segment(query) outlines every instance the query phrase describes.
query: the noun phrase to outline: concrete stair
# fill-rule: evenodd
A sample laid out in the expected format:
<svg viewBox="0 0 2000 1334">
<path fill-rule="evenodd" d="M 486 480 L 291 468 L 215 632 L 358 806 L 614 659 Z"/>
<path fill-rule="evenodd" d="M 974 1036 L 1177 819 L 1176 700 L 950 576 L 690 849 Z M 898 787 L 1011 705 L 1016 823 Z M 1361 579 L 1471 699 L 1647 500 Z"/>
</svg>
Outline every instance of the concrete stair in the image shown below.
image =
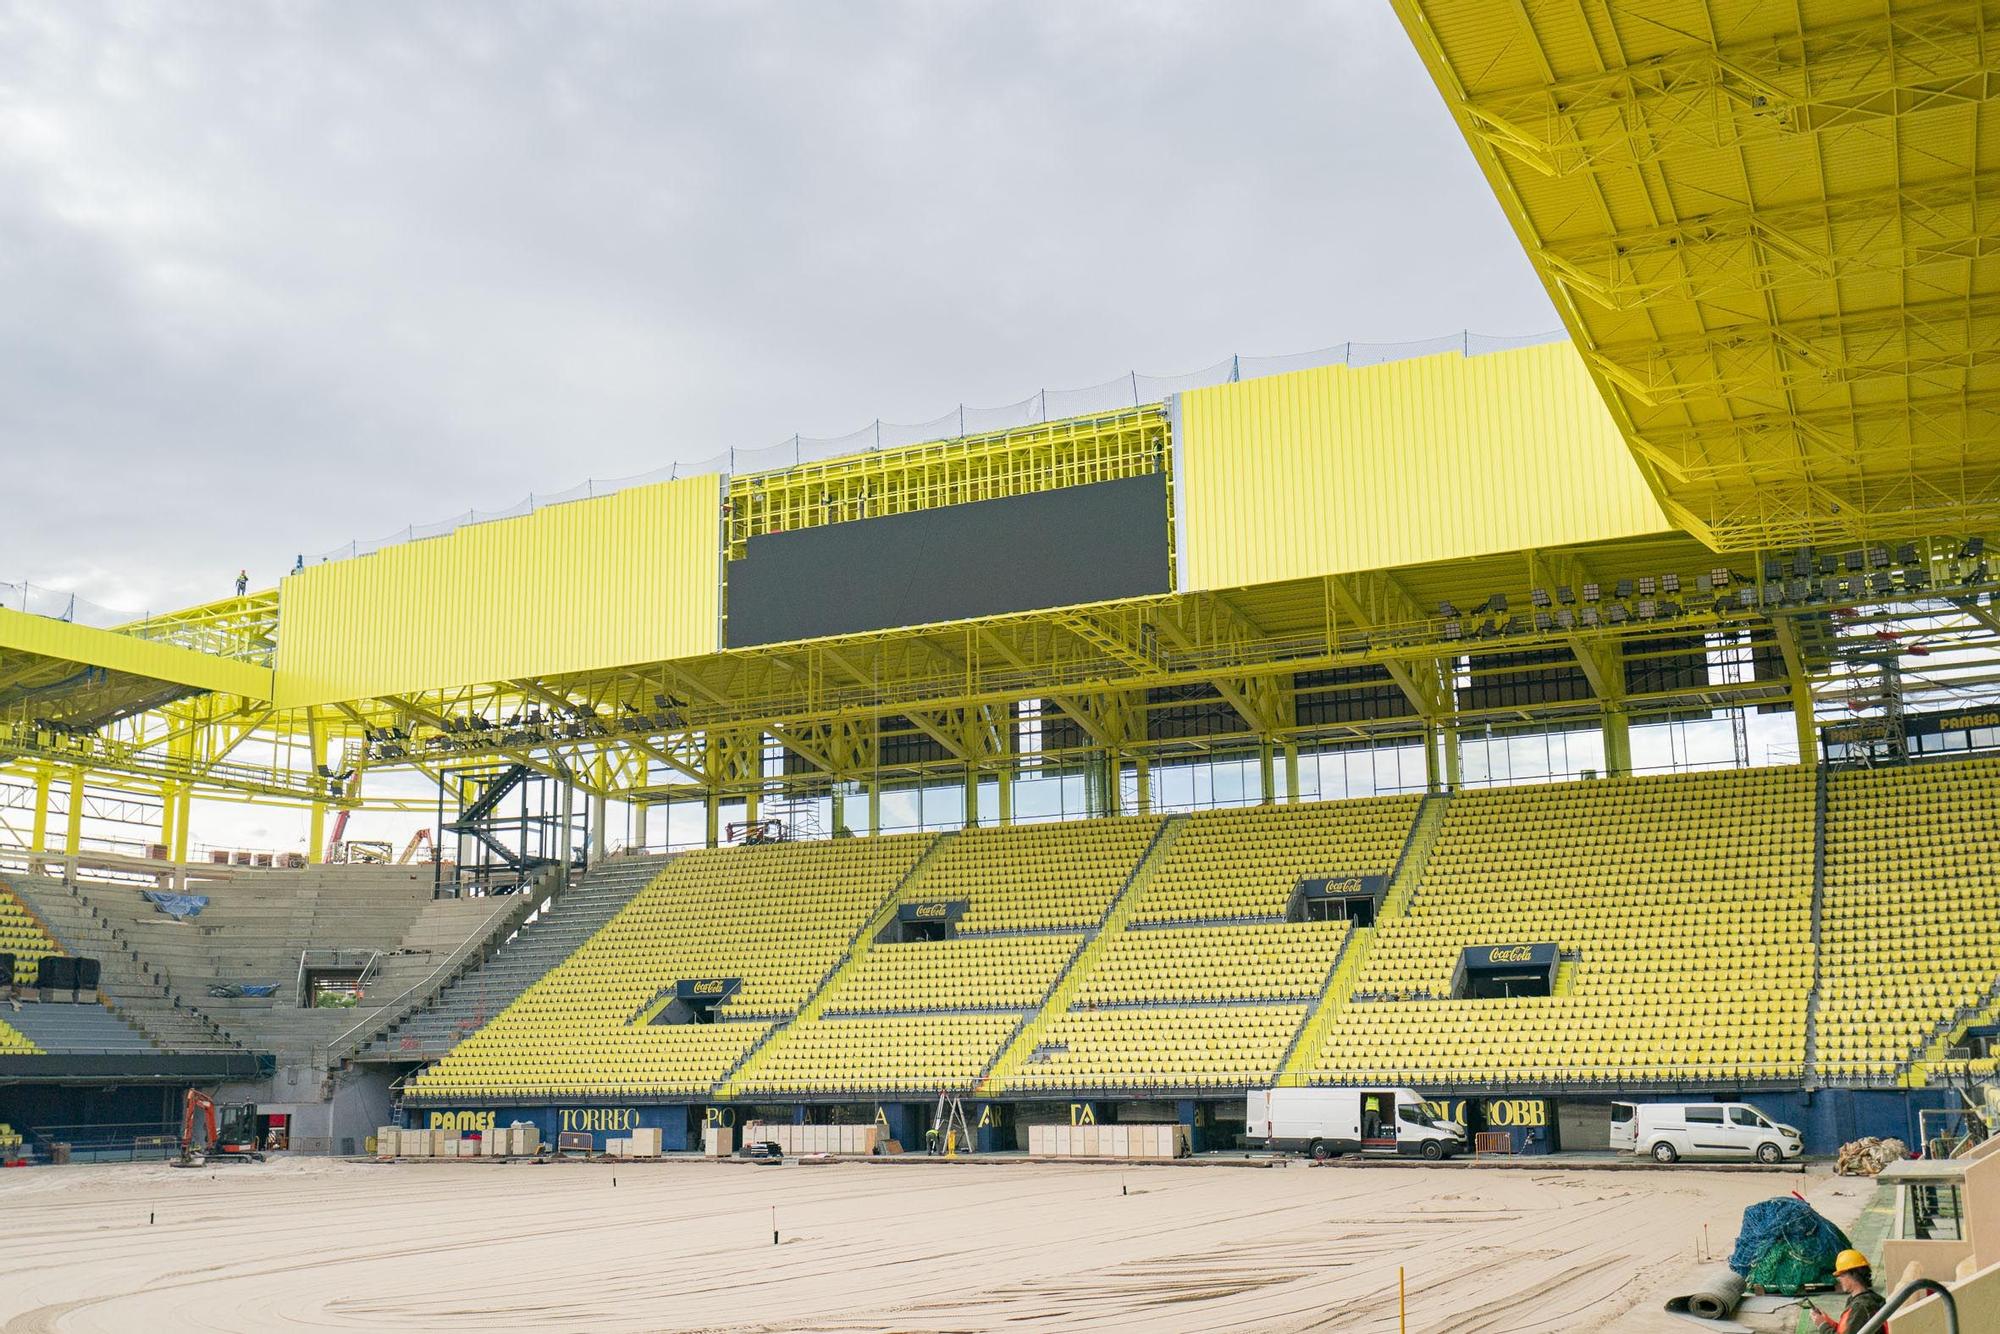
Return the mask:
<svg viewBox="0 0 2000 1334">
<path fill-rule="evenodd" d="M 51 1056 L 117 1054 L 157 1056 L 161 1050 L 132 1024 L 99 1003 L 49 1003 L 29 1002 L 0 1010 L 0 1018 Z"/>
<path fill-rule="evenodd" d="M 93 908 L 83 894 L 57 880 L 36 876 L 9 877 L 8 885 L 33 909 L 67 954 L 100 959 L 100 994 L 159 1049 L 173 1053 L 204 1054 L 240 1052 L 243 1048 L 177 990 L 165 974 L 145 962 L 134 945 L 110 918 Z"/>
<path fill-rule="evenodd" d="M 618 858 L 598 863 L 531 922 L 485 953 L 483 961 L 447 982 L 432 998 L 389 1024 L 358 1053 L 361 1060 L 427 1061 L 437 1059 L 498 1014 L 528 987 L 577 950 L 666 868 L 669 856 Z"/>
</svg>

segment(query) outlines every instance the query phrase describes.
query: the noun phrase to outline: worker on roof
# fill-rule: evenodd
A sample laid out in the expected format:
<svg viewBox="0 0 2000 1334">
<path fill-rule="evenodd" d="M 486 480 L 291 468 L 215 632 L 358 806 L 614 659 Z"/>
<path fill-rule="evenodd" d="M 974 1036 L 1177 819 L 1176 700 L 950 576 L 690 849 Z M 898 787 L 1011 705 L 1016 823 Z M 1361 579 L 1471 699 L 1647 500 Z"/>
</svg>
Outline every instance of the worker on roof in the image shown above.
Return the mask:
<svg viewBox="0 0 2000 1334">
<path fill-rule="evenodd" d="M 235 584 L 236 595 L 240 597 L 246 594 L 248 581 L 247 568 L 239 571 Z"/>
<path fill-rule="evenodd" d="M 1835 1331 L 1839 1334 L 1856 1334 L 1885 1304 L 1885 1298 L 1873 1288 L 1872 1271 L 1866 1258 L 1857 1249 L 1844 1249 L 1837 1257 L 1834 1266 L 1836 1288 L 1848 1297 L 1841 1316 L 1836 1319 L 1813 1307 L 1813 1318 L 1819 1328 Z M 1881 1328 L 1886 1332 L 1889 1327 L 1885 1323 Z"/>
</svg>

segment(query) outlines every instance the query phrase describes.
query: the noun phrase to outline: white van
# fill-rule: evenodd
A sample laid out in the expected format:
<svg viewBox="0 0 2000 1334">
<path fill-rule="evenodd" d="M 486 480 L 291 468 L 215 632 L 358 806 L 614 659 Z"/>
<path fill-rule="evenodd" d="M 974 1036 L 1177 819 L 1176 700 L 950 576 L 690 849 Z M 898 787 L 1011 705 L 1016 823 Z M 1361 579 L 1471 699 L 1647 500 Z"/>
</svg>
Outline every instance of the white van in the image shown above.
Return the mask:
<svg viewBox="0 0 2000 1334">
<path fill-rule="evenodd" d="M 1670 1103 L 1617 1103 L 1612 1104 L 1610 1143 L 1612 1150 L 1646 1154 L 1662 1164 L 1687 1159 L 1751 1159 L 1771 1165 L 1801 1156 L 1803 1139 L 1797 1128 L 1776 1122 L 1751 1104 L 1734 1102 Z"/>
<path fill-rule="evenodd" d="M 1433 1118 L 1420 1094 L 1408 1088 L 1372 1089 L 1300 1087 L 1249 1091 L 1246 1108 L 1246 1141 L 1253 1147 L 1304 1153 L 1320 1161 L 1348 1153 L 1409 1156 L 1437 1160 L 1465 1150 L 1465 1136 L 1458 1124 Z"/>
</svg>

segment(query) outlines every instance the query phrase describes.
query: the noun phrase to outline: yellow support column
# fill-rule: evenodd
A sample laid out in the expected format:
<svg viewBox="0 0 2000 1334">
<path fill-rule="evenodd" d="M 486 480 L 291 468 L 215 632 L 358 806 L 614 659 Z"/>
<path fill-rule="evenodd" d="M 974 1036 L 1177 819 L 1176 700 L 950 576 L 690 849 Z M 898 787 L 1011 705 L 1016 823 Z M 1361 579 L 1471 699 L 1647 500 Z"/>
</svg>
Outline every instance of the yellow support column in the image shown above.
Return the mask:
<svg viewBox="0 0 2000 1334">
<path fill-rule="evenodd" d="M 1819 750 L 1813 700 L 1810 683 L 1802 678 L 1793 683 L 1792 697 L 1800 765 L 1809 768 L 1816 767 L 1819 760 Z"/>
<path fill-rule="evenodd" d="M 84 802 L 84 770 L 80 767 L 71 767 L 69 776 L 68 808 L 64 850 L 66 878 L 73 880 L 76 872 L 75 860 L 80 851 Z"/>
<path fill-rule="evenodd" d="M 1630 719 L 1622 707 L 1607 704 L 1604 711 L 1603 724 L 1604 751 L 1607 777 L 1628 776 L 1631 769 L 1630 734 Z"/>
<path fill-rule="evenodd" d="M 1460 785 L 1460 756 L 1457 729 L 1448 723 L 1441 729 L 1440 744 L 1443 751 L 1444 767 L 1444 778 L 1446 790 L 1456 792 Z"/>
<path fill-rule="evenodd" d="M 881 830 L 880 781 L 878 775 L 871 775 L 867 785 L 869 835 L 874 836 L 879 835 Z"/>
<path fill-rule="evenodd" d="M 1285 779 L 1285 795 L 1288 804 L 1297 804 L 1300 800 L 1299 761 L 1298 747 L 1295 741 L 1287 741 L 1284 745 Z"/>
<path fill-rule="evenodd" d="M 47 851 L 48 822 L 53 772 L 52 766 L 43 762 L 35 767 L 35 796 L 31 840 L 31 872 L 39 873 L 41 866 L 41 858 Z"/>
<path fill-rule="evenodd" d="M 1275 753 L 1271 740 L 1267 737 L 1259 741 L 1260 805 L 1266 806 L 1276 804 L 1276 784 Z"/>
<path fill-rule="evenodd" d="M 160 787 L 161 809 L 159 843 L 166 850 L 169 858 L 176 841 L 177 785 L 163 782 Z"/>
<path fill-rule="evenodd" d="M 1143 816 L 1152 814 L 1152 800 L 1150 774 L 1150 759 L 1144 755 L 1135 756 L 1136 795 L 1135 793 L 1135 814 Z"/>
<path fill-rule="evenodd" d="M 320 865 L 324 862 L 326 835 L 326 805 L 322 802 L 315 802 L 310 805 L 306 855 L 308 865 Z"/>
</svg>

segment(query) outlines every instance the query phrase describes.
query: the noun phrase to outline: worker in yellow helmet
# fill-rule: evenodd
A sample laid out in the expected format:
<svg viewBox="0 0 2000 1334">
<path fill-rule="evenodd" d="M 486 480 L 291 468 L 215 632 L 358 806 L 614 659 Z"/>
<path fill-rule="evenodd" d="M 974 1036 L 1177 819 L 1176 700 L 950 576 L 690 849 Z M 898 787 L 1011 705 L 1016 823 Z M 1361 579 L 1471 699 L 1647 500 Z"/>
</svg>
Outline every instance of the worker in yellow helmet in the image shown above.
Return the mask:
<svg viewBox="0 0 2000 1334">
<path fill-rule="evenodd" d="M 1873 1288 L 1871 1268 L 1865 1256 L 1851 1248 L 1842 1251 L 1836 1259 L 1834 1267 L 1836 1288 L 1848 1297 L 1842 1313 L 1837 1320 L 1809 1304 L 1816 1326 L 1840 1334 L 1856 1334 L 1885 1304 L 1885 1298 Z"/>
</svg>

